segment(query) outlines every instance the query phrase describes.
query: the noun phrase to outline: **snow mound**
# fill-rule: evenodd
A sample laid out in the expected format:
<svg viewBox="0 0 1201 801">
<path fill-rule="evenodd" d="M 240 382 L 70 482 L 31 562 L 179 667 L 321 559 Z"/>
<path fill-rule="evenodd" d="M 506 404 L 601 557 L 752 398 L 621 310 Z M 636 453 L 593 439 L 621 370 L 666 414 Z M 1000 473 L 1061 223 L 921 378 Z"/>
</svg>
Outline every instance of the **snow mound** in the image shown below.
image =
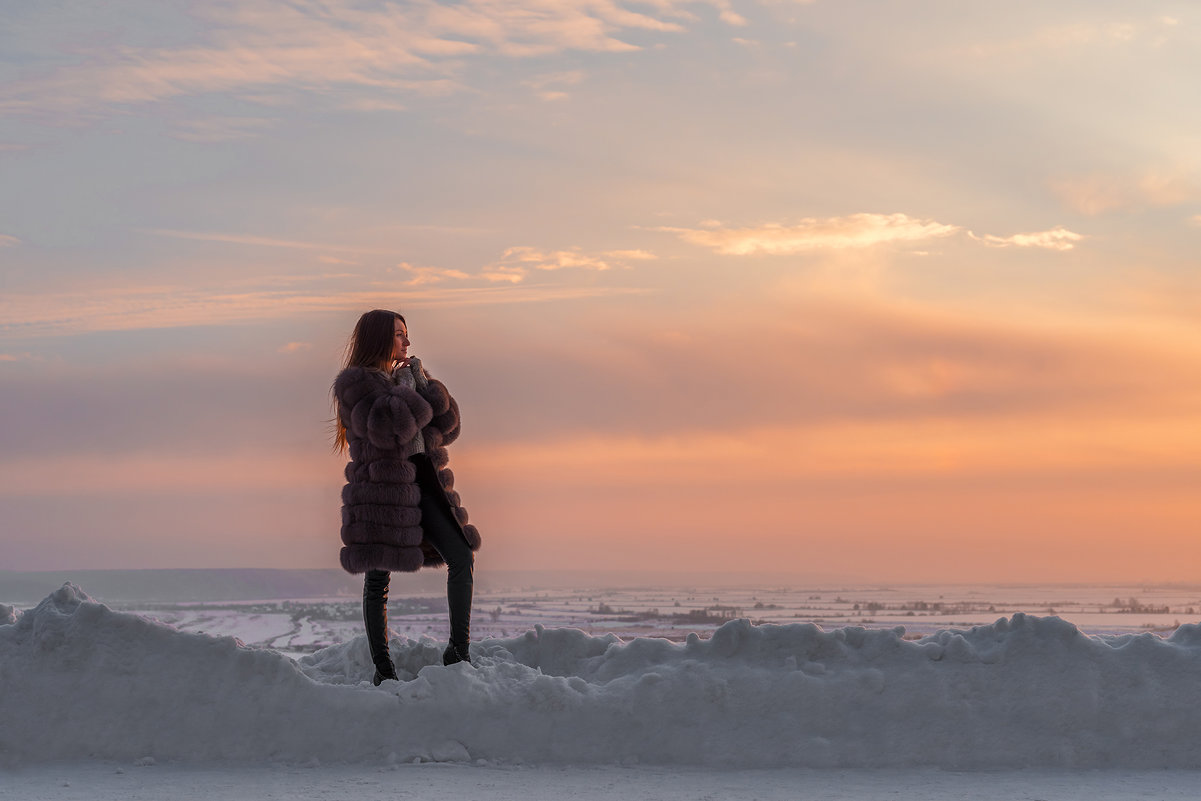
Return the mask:
<svg viewBox="0 0 1201 801">
<path fill-rule="evenodd" d="M 1201 626 L 1183 626 L 1168 640 L 1149 634 L 1089 638 L 1061 618 L 1020 615 L 968 630 L 946 630 L 914 642 L 903 639 L 903 630 L 821 629 L 813 625 L 757 626 L 733 620 L 708 639 L 678 643 L 646 638 L 591 637 L 577 630 L 536 628 L 522 636 L 472 644 L 476 666 L 441 667 L 439 642 L 394 639 L 391 650 L 402 681 L 375 688 L 364 638 L 334 646 L 295 662 L 275 652 L 244 647 L 238 640 L 186 633 L 135 615 L 114 612 L 69 583 L 24 614 L 0 608 L 0 757 L 9 763 L 84 758 L 214 761 L 469 761 L 872 767 L 926 765 L 959 768 L 1042 766 L 1200 767 Z"/>
</svg>

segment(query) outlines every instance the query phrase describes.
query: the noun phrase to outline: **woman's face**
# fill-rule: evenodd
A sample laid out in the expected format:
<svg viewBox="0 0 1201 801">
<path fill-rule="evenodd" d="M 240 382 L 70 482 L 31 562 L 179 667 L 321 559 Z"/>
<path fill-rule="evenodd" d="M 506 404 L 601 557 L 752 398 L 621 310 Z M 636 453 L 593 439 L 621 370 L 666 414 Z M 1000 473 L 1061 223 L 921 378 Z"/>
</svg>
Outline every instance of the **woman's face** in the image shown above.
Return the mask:
<svg viewBox="0 0 1201 801">
<path fill-rule="evenodd" d="M 394 341 L 392 355 L 392 360 L 402 362 L 406 360 L 408 355 L 408 349 L 410 342 L 408 338 L 406 323 L 399 319 L 394 320 Z"/>
</svg>

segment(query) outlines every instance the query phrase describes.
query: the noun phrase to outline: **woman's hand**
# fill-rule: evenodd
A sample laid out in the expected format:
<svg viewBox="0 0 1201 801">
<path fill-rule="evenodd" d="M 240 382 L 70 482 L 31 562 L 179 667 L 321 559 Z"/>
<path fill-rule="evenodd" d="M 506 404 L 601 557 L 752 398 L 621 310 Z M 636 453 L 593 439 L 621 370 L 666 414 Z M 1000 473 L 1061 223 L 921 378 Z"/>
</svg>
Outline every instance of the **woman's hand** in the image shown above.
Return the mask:
<svg viewBox="0 0 1201 801">
<path fill-rule="evenodd" d="M 417 356 L 412 356 L 407 359 L 408 367 L 412 372 L 414 376 L 417 388 L 422 389 L 427 385 L 429 380 L 420 360 Z"/>
</svg>

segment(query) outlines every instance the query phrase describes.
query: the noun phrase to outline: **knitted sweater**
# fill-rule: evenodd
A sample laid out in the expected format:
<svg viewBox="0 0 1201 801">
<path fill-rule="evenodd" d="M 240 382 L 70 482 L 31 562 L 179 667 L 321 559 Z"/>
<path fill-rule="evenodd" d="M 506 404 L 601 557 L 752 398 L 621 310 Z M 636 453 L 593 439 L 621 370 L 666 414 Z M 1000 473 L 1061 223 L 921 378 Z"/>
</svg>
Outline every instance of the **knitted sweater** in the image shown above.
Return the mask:
<svg viewBox="0 0 1201 801">
<path fill-rule="evenodd" d="M 418 360 L 414 358 L 408 367 L 399 367 L 392 372 L 391 377 L 396 384 L 409 390 L 417 391 L 419 385 L 423 388 L 428 387 L 428 378 Z M 415 454 L 424 452 L 424 438 L 419 428 L 411 439 L 400 451 L 401 458 L 407 458 Z"/>
</svg>

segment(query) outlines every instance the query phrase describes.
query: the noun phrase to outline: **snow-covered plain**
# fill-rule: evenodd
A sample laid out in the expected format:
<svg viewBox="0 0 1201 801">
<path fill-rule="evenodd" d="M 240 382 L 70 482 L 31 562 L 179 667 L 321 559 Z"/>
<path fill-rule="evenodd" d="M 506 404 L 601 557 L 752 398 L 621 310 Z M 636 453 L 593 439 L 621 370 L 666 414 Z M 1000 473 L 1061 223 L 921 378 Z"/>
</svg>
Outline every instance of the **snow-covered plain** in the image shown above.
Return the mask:
<svg viewBox="0 0 1201 801">
<path fill-rule="evenodd" d="M 1196 622 L 1201 615 L 1201 586 L 1009 586 L 1001 585 L 831 586 L 754 583 L 713 586 L 585 585 L 570 589 L 539 584 L 507 586 L 494 580 L 477 589 L 472 629 L 477 639 L 506 638 L 524 633 L 538 623 L 548 628 L 571 627 L 593 635 L 614 634 L 624 639 L 650 636 L 682 641 L 690 632 L 706 637 L 730 619 L 746 617 L 757 623 L 813 622 L 824 627 L 904 628 L 909 639 L 947 629 L 986 625 L 1019 612 L 1063 617 L 1088 634 L 1171 633 L 1182 623 Z M 113 608 L 156 618 L 185 631 L 234 636 L 245 642 L 298 656 L 353 639 L 362 633 L 361 601 L 356 598 L 327 597 L 288 600 L 181 602 L 109 602 Z M 436 580 L 440 575 L 431 571 L 416 582 L 406 575 L 394 578 L 389 607 L 389 627 L 398 635 L 416 639 L 425 636 L 444 639 L 448 632 L 446 601 Z"/>
<path fill-rule="evenodd" d="M 856 770 L 766 769 L 714 769 L 686 766 L 474 766 L 446 763 L 377 767 L 316 763 L 273 766 L 79 763 L 0 771 L 0 799 L 26 801 L 296 801 L 312 800 L 391 801 L 398 799 L 480 799 L 484 801 L 614 801 L 795 801 L 814 798 L 824 801 L 1108 801 L 1196 801 L 1199 774 L 1192 771 L 1082 771 L 1038 769 L 1001 772 L 955 772 L 924 768 Z"/>
<path fill-rule="evenodd" d="M 395 637 L 391 647 L 402 681 L 373 688 L 366 645 L 361 635 L 294 659 L 271 649 L 248 647 L 232 637 L 195 633 L 95 602 L 76 586 L 64 585 L 31 610 L 0 606 L 0 798 L 271 797 L 322 796 L 337 782 L 355 784 L 354 796 L 381 797 L 411 783 L 482 798 L 639 795 L 667 798 L 902 797 L 1118 798 L 1099 789 L 1138 785 L 1157 798 L 1195 797 L 1201 760 L 1201 625 L 1183 624 L 1167 638 L 1151 633 L 1088 636 L 1061 618 L 1016 614 L 985 625 L 906 639 L 900 630 L 724 622 L 707 637 L 629 639 L 540 626 L 513 637 L 485 639 L 472 645 L 476 666 L 440 666 L 441 640 Z M 237 786 L 247 792 L 222 794 L 212 788 Z"/>
</svg>

